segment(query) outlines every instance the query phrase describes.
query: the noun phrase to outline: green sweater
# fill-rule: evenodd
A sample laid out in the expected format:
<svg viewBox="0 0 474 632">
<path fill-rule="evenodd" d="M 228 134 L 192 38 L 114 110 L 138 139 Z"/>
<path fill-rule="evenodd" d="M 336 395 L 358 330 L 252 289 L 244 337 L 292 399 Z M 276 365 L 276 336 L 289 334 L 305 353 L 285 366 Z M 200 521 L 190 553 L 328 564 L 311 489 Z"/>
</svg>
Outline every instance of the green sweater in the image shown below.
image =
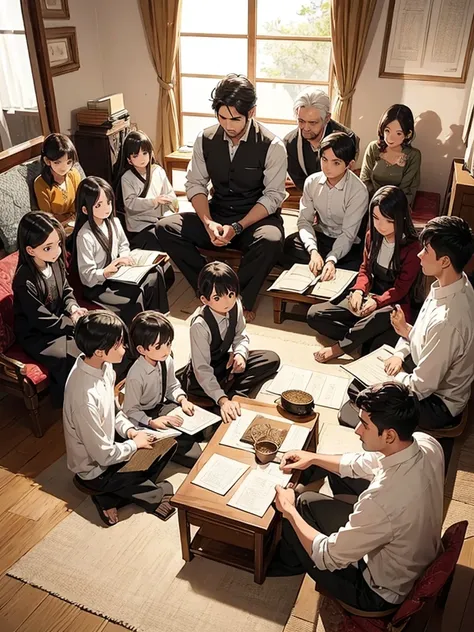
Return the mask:
<svg viewBox="0 0 474 632">
<path fill-rule="evenodd" d="M 368 188 L 370 199 L 380 187 L 387 185 L 392 185 L 397 186 L 404 191 L 407 197 L 409 205 L 412 206 L 414 199 L 420 180 L 421 154 L 419 150 L 413 147 L 404 147 L 402 155 L 406 155 L 406 163 L 402 166 L 396 164 L 392 165 L 386 162 L 381 155 L 376 141 L 372 141 L 368 146 L 365 152 L 361 171 L 360 178 Z"/>
</svg>

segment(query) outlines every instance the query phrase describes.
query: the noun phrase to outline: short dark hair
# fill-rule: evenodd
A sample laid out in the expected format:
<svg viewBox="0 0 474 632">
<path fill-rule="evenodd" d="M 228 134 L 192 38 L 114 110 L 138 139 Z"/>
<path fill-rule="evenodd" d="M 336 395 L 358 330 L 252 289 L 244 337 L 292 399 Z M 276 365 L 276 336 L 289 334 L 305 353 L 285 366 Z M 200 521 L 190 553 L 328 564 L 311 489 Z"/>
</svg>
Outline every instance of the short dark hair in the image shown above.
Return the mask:
<svg viewBox="0 0 474 632">
<path fill-rule="evenodd" d="M 377 145 L 380 151 L 383 152 L 387 149 L 387 145 L 384 139 L 384 131 L 387 126 L 394 121 L 398 121 L 398 122 L 405 136 L 401 147 L 406 147 L 410 145 L 414 137 L 414 119 L 413 114 L 410 108 L 403 104 L 394 104 L 388 108 L 379 121 L 378 130 L 378 138 Z"/>
<path fill-rule="evenodd" d="M 174 338 L 174 329 L 170 321 L 163 315 L 155 311 L 150 310 L 142 312 L 135 316 L 130 327 L 130 339 L 131 349 L 135 356 L 140 355 L 136 347 L 141 346 L 147 350 L 158 341 L 159 346 L 172 342 Z"/>
<path fill-rule="evenodd" d="M 355 159 L 356 153 L 356 146 L 352 138 L 346 132 L 334 132 L 323 138 L 321 142 L 319 150 L 319 156 L 322 157 L 325 150 L 332 149 L 337 158 L 343 160 L 346 165 Z"/>
<path fill-rule="evenodd" d="M 415 394 L 406 386 L 397 382 L 391 381 L 366 388 L 357 395 L 355 399 L 356 406 L 369 414 L 372 422 L 377 427 L 379 436 L 385 430 L 392 429 L 396 431 L 400 440 L 407 441 L 411 439 L 419 420 L 419 403 Z"/>
<path fill-rule="evenodd" d="M 431 245 L 436 254 L 437 259 L 443 256 L 448 256 L 455 271 L 461 273 L 471 258 L 474 253 L 474 235 L 468 223 L 462 218 L 455 216 L 440 216 L 428 221 L 420 236 L 420 240 L 423 246 Z"/>
<path fill-rule="evenodd" d="M 125 345 L 128 343 L 128 332 L 125 324 L 118 316 L 107 310 L 95 310 L 89 312 L 80 318 L 75 327 L 74 337 L 76 344 L 80 351 L 84 353 L 87 358 L 91 358 L 95 352 L 101 350 L 107 353 L 122 340 Z"/>
<path fill-rule="evenodd" d="M 240 287 L 238 278 L 236 273 L 228 264 L 221 262 L 211 262 L 204 266 L 199 275 L 198 280 L 198 297 L 204 296 L 209 301 L 214 289 L 217 296 L 223 296 L 233 292 L 238 296 L 240 293 Z"/>
<path fill-rule="evenodd" d="M 247 118 L 250 111 L 256 104 L 257 98 L 255 88 L 248 78 L 242 75 L 232 74 L 228 75 L 218 83 L 211 93 L 212 108 L 217 115 L 221 106 L 234 107 L 239 113 Z"/>
</svg>

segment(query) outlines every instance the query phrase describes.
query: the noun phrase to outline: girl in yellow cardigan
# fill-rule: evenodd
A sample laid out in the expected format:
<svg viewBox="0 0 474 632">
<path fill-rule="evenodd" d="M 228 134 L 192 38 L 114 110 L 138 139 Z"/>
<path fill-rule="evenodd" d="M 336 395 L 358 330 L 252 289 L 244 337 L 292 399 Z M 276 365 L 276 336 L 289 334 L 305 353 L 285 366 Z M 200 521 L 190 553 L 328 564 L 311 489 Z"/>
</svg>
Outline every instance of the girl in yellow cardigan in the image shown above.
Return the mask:
<svg viewBox="0 0 474 632">
<path fill-rule="evenodd" d="M 81 179 L 79 171 L 73 166 L 78 159 L 75 147 L 68 137 L 57 133 L 52 133 L 44 141 L 41 154 L 42 172 L 34 181 L 34 190 L 39 208 L 43 211 L 51 213 L 62 223 L 75 212 L 75 202 L 76 192 Z"/>
</svg>

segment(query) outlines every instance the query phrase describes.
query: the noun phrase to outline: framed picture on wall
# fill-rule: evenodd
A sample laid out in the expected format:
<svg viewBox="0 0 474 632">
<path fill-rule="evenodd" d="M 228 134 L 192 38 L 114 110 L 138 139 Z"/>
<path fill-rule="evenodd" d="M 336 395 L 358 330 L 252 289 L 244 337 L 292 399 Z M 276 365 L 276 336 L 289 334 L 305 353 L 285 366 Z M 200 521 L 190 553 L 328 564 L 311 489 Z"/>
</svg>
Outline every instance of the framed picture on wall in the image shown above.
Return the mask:
<svg viewBox="0 0 474 632">
<path fill-rule="evenodd" d="M 76 31 L 76 27 L 60 27 L 56 28 L 49 28 L 45 29 L 49 61 L 52 75 L 55 76 L 75 71 L 80 68 Z"/>
<path fill-rule="evenodd" d="M 70 15 L 69 12 L 68 0 L 41 0 L 41 7 L 42 17 L 45 19 L 69 19 Z"/>
<path fill-rule="evenodd" d="M 474 1 L 468 0 L 390 0 L 380 66 L 379 77 L 444 82 L 465 83 L 474 44 Z"/>
</svg>

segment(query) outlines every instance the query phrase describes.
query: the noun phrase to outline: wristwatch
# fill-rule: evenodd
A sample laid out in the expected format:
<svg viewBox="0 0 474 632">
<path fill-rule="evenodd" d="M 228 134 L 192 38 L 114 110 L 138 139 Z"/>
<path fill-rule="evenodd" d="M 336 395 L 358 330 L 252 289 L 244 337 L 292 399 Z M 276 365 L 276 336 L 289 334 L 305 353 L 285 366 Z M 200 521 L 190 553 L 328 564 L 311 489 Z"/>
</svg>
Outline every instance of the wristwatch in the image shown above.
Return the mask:
<svg viewBox="0 0 474 632">
<path fill-rule="evenodd" d="M 244 229 L 243 229 L 242 225 L 238 222 L 234 222 L 230 224 L 232 225 L 231 226 L 237 235 L 241 234 Z"/>
</svg>

